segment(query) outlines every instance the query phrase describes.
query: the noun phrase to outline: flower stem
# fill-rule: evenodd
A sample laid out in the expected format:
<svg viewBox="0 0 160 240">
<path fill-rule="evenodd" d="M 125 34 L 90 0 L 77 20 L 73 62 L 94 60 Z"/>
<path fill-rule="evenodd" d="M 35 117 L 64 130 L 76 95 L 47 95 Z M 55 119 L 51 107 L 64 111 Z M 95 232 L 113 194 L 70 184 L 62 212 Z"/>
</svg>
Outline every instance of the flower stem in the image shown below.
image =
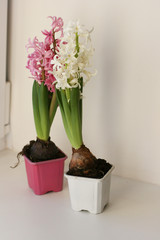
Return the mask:
<svg viewBox="0 0 160 240">
<path fill-rule="evenodd" d="M 53 50 L 55 56 L 56 54 L 56 45 L 55 32 L 53 30 Z"/>
</svg>

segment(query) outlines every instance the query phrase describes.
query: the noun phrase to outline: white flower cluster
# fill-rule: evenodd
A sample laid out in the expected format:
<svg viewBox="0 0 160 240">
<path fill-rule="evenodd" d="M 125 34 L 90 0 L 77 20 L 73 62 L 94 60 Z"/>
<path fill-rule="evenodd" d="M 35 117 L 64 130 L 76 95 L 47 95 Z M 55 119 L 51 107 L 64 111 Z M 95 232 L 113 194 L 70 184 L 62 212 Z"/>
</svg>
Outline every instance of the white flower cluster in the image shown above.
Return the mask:
<svg viewBox="0 0 160 240">
<path fill-rule="evenodd" d="M 89 31 L 83 29 L 83 28 L 79 23 L 78 21 L 73 21 L 75 22 L 70 22 L 68 26 L 64 32 L 64 36 L 61 41 L 58 53 L 55 56 L 52 63 L 54 64 L 53 71 L 53 75 L 55 76 L 56 80 L 56 88 L 61 89 L 80 87 L 79 80 L 79 78 L 83 76 L 84 75 L 86 76 L 84 82 L 88 81 L 94 74 L 91 73 L 87 71 L 87 68 L 90 67 L 89 60 L 90 56 L 94 55 L 93 54 L 93 49 L 91 44 L 90 33 Z"/>
</svg>

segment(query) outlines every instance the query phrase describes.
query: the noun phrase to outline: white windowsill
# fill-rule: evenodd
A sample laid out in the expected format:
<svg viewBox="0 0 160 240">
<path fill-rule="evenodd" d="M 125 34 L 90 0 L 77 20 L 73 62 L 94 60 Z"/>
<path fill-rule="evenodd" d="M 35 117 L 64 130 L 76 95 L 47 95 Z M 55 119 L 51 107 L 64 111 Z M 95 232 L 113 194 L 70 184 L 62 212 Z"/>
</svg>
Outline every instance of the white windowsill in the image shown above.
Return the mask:
<svg viewBox="0 0 160 240">
<path fill-rule="evenodd" d="M 9 165 L 13 165 L 16 161 L 16 153 L 9 150 L 0 151 L 0 235 L 0 239 L 5 240 L 61 240 L 65 239 L 70 240 L 116 240 L 149 240 L 153 239 L 156 240 L 160 239 L 160 187 L 158 186 L 137 181 L 122 178 L 114 176 L 112 177 L 110 203 L 106 208 L 102 214 L 94 215 L 87 212 L 75 212 L 71 209 L 68 188 L 66 180 L 64 180 L 64 190 L 58 193 L 49 193 L 42 196 L 36 196 L 28 186 L 26 177 L 25 168 L 23 160 L 19 166 L 15 169 L 11 169 Z"/>
</svg>

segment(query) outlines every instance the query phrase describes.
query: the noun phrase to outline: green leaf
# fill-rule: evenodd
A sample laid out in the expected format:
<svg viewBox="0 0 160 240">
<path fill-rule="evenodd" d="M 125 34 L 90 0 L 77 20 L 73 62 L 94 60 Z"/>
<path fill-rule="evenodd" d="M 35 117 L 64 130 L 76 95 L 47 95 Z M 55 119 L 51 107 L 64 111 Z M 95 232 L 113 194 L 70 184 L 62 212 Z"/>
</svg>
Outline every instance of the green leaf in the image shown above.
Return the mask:
<svg viewBox="0 0 160 240">
<path fill-rule="evenodd" d="M 80 103 L 80 91 L 79 87 L 75 88 L 72 88 L 71 93 L 71 101 L 70 99 L 71 105 L 71 116 L 72 124 L 74 144 L 74 148 L 78 149 L 82 144 L 83 143 L 82 136 L 82 125 L 81 120 Z"/>
<path fill-rule="evenodd" d="M 48 104 L 49 99 L 48 96 L 48 90 L 46 86 L 45 87 L 43 81 L 39 87 L 38 92 L 39 109 L 40 116 L 41 122 L 41 126 L 43 135 L 43 139 L 41 140 L 48 140 L 49 136 L 50 128 L 49 113 Z"/>
<path fill-rule="evenodd" d="M 52 95 L 52 98 L 50 104 L 49 110 L 49 114 L 50 128 L 51 126 L 56 113 L 58 105 L 57 96 L 56 98 L 56 93 L 55 91 Z"/>
<path fill-rule="evenodd" d="M 38 96 L 38 92 L 37 89 L 39 84 L 35 81 L 34 81 L 32 89 L 32 98 L 33 112 L 35 125 L 37 134 L 37 137 L 41 139 L 43 138 L 43 135 L 41 125 L 40 115 L 39 108 Z"/>
<path fill-rule="evenodd" d="M 66 88 L 68 89 L 65 89 L 65 91 L 68 102 L 70 101 L 70 89 Z"/>
<path fill-rule="evenodd" d="M 63 122 L 66 133 L 69 140 L 72 146 L 73 147 L 77 149 L 81 146 L 83 142 L 82 139 L 82 131 L 80 111 L 80 91 L 79 86 L 78 88 L 74 88 L 70 90 L 69 95 L 70 93 L 70 101 L 68 101 L 66 94 L 66 90 L 60 90 L 56 89 L 56 93 L 58 102 L 61 112 Z"/>
<path fill-rule="evenodd" d="M 66 105 L 62 103 L 65 101 L 62 101 L 61 90 L 56 89 L 56 93 L 57 99 L 60 109 L 63 122 L 64 127 L 68 138 L 72 146 L 73 146 L 73 141 L 72 130 L 70 125 L 68 121 L 67 120 L 66 113 L 65 115 L 64 105 Z"/>
<path fill-rule="evenodd" d="M 70 104 L 68 102 L 65 92 L 65 90 L 61 90 L 60 92 L 61 94 L 61 98 L 63 106 L 65 116 L 68 127 L 70 129 L 71 135 L 72 133 L 71 129 L 72 131 L 71 120 L 71 115 Z"/>
</svg>

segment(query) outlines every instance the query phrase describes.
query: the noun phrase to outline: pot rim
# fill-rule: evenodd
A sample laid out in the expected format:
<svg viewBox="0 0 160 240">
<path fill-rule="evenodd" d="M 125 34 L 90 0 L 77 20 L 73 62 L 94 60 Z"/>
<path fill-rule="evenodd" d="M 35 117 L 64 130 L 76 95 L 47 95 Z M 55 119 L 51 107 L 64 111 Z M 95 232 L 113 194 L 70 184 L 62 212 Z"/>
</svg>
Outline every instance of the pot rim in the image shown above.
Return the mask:
<svg viewBox="0 0 160 240">
<path fill-rule="evenodd" d="M 112 167 L 110 169 L 104 176 L 105 177 L 98 179 L 100 178 L 92 178 L 86 177 L 76 176 L 68 175 L 67 172 L 63 175 L 68 179 L 77 180 L 82 181 L 80 180 L 85 181 L 100 182 L 102 182 L 106 177 L 107 179 L 107 175 L 108 177 L 114 169 L 115 167 L 111 164 Z"/>
</svg>

